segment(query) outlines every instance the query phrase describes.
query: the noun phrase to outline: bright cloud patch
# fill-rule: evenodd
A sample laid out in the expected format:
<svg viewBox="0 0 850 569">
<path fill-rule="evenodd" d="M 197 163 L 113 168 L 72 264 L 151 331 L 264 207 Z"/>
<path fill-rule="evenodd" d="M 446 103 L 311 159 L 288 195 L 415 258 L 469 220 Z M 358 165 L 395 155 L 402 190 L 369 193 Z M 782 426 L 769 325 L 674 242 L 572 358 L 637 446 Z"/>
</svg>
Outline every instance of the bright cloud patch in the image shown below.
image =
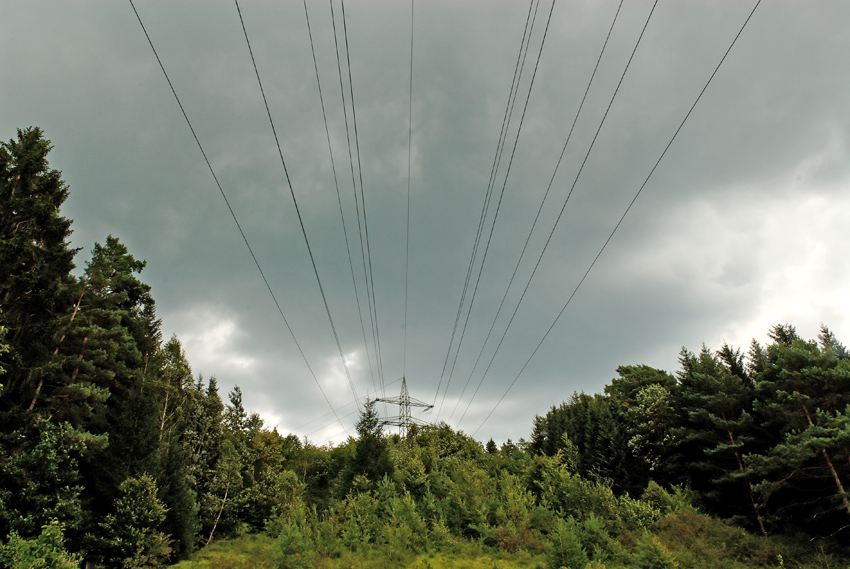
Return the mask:
<svg viewBox="0 0 850 569">
<path fill-rule="evenodd" d="M 239 351 L 237 342 L 243 334 L 234 319 L 215 308 L 206 306 L 193 308 L 187 311 L 180 312 L 170 317 L 168 323 L 178 336 L 196 373 L 221 376 L 227 375 L 242 376 L 251 371 L 255 363 L 255 358 Z"/>
<path fill-rule="evenodd" d="M 805 186 L 805 175 L 817 161 L 813 159 L 800 166 L 804 175 L 776 188 L 769 200 L 764 192 L 748 188 L 706 195 L 681 205 L 672 212 L 672 218 L 663 231 L 648 235 L 638 253 L 625 260 L 631 279 L 650 283 L 689 297 L 691 302 L 730 311 L 734 314 L 714 336 L 703 338 L 708 346 L 716 348 L 724 341 L 745 349 L 752 338 L 764 339 L 770 326 L 786 322 L 796 326 L 803 337 L 815 337 L 821 323 L 826 324 L 842 339 L 850 332 L 850 269 L 842 262 L 844 246 L 850 238 L 845 212 L 850 208 L 850 196 L 833 188 Z"/>
</svg>

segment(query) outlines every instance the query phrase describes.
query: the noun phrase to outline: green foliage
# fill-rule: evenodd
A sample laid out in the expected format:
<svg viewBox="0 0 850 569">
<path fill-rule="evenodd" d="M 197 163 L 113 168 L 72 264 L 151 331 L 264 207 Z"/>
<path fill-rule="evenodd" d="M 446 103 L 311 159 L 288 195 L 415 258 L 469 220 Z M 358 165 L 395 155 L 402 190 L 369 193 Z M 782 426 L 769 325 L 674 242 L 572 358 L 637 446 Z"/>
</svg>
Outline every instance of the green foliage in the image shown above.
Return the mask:
<svg viewBox="0 0 850 569">
<path fill-rule="evenodd" d="M 673 486 L 672 492 L 662 488 L 659 484 L 651 480 L 649 484 L 641 497 L 641 501 L 649 504 L 663 514 L 691 512 L 696 512 L 693 495 L 688 489 L 680 486 Z"/>
<path fill-rule="evenodd" d="M 387 475 L 392 474 L 392 466 L 387 447 L 387 442 L 384 437 L 381 422 L 376 409 L 374 401 L 367 400 L 362 409 L 360 417 L 355 425 L 358 435 L 353 455 L 346 466 L 344 489 L 347 491 L 358 477 L 362 477 L 367 483 L 366 487 L 370 488 Z"/>
<path fill-rule="evenodd" d="M 154 479 L 148 475 L 143 475 L 137 478 L 128 478 L 119 487 L 121 495 L 115 502 L 114 512 L 108 515 L 100 525 L 103 530 L 105 546 L 110 561 L 126 568 L 158 567 L 164 565 L 171 552 L 170 539 L 158 529 L 166 517 L 166 508 L 156 496 L 157 490 Z"/>
<path fill-rule="evenodd" d="M 80 559 L 73 556 L 64 550 L 64 524 L 53 520 L 43 526 L 40 536 L 30 539 L 24 539 L 14 532 L 10 535 L 8 543 L 0 545 L 0 563 L 9 569 L 76 569 L 79 565 Z"/>
<path fill-rule="evenodd" d="M 303 527 L 306 523 L 307 510 L 303 499 L 305 486 L 292 471 L 279 471 L 266 477 L 257 485 L 252 488 L 249 493 L 252 498 L 248 503 L 249 507 L 269 512 L 264 522 L 266 532 L 274 537 L 280 534 L 284 527 L 291 525 Z"/>
<path fill-rule="evenodd" d="M 532 451 L 552 456 L 561 450 L 572 472 L 590 479 L 610 481 L 616 493 L 639 492 L 645 484 L 648 471 L 645 461 L 636 455 L 628 444 L 633 428 L 627 414 L 628 406 L 618 398 L 574 393 L 570 399 L 558 407 L 554 407 L 543 417 L 535 417 L 530 446 Z"/>
<path fill-rule="evenodd" d="M 253 534 L 227 540 L 216 541 L 193 554 L 190 558 L 172 566 L 178 569 L 270 569 L 273 565 L 273 556 L 275 552 L 275 541 L 265 534 Z"/>
<path fill-rule="evenodd" d="M 309 554 L 313 549 L 313 544 L 302 528 L 295 524 L 287 524 L 282 527 L 276 540 L 274 552 L 272 557 L 275 569 L 307 569 L 313 566 L 309 559 Z"/>
<path fill-rule="evenodd" d="M 5 368 L 3 396 L 0 400 L 0 425 L 8 427 L 10 421 L 26 419 L 14 416 L 19 409 L 27 409 L 38 402 L 39 395 L 52 394 L 63 385 L 55 372 L 61 361 L 55 352 L 63 321 L 57 315 L 64 315 L 71 295 L 73 260 L 75 252 L 68 245 L 71 221 L 60 215 L 60 208 L 68 196 L 68 188 L 58 171 L 50 168 L 47 157 L 52 147 L 39 128 L 18 129 L 16 138 L 0 144 L 0 272 L 0 325 L 6 329 L 6 341 L 11 349 L 0 354 L 0 367 Z"/>
<path fill-rule="evenodd" d="M 647 535 L 638 544 L 635 556 L 635 560 L 641 569 L 675 569 L 679 567 L 678 562 L 665 545 L 661 543 L 657 536 Z"/>
<path fill-rule="evenodd" d="M 83 520 L 83 506 L 81 496 L 83 485 L 79 470 L 80 457 L 92 449 L 99 448 L 105 443 L 104 437 L 96 437 L 76 429 L 66 423 L 54 424 L 43 420 L 38 422 L 29 430 L 4 434 L 2 440 L 9 454 L 0 457 L 0 479 L 4 480 L 0 491 L 0 520 L 3 526 L 26 536 L 36 535 L 41 527 L 53 518 L 71 527 L 77 526 Z"/>
<path fill-rule="evenodd" d="M 582 546 L 580 538 L 576 529 L 576 523 L 572 520 L 558 520 L 551 536 L 551 540 L 547 552 L 547 569 L 584 569 L 589 560 L 586 551 Z"/>
<path fill-rule="evenodd" d="M 405 439 L 384 435 L 374 403 L 366 403 L 356 424 L 357 436 L 340 445 L 321 447 L 265 429 L 259 415 L 247 412 L 238 386 L 223 404 L 215 378 L 195 378 L 177 337 L 163 343 L 150 287 L 139 279 L 145 266 L 113 235 L 96 244 L 81 276 L 72 274 L 75 251 L 68 246 L 71 222 L 59 213 L 69 189 L 46 159 L 51 147 L 39 129 L 31 127 L 0 147 L 0 532 L 5 565 L 73 562 L 64 551 L 64 527 L 69 548 L 112 566 L 155 566 L 190 555 L 199 544 L 205 547 L 195 558 L 205 567 L 249 567 L 246 554 L 213 556 L 215 539 L 265 531 L 275 537 L 257 557 L 256 566 L 448 566 L 489 567 L 533 566 L 547 544 L 550 567 L 632 568 L 774 566 L 779 558 L 788 566 L 836 565 L 830 546 L 847 541 L 850 495 L 850 353 L 825 326 L 816 340 L 806 341 L 788 324 L 772 328 L 768 346 L 753 342 L 747 354 L 726 345 L 716 352 L 682 350 L 676 375 L 644 365 L 621 366 L 603 394 L 576 393 L 533 422 L 530 442 L 481 443 L 445 424 L 413 427 Z M 744 532 L 697 513 L 695 503 L 704 511 L 768 532 L 803 532 L 819 546 L 781 547 L 767 536 L 760 543 Z"/>
<path fill-rule="evenodd" d="M 569 472 L 567 468 L 559 462 L 558 457 L 548 458 L 538 457 L 538 461 L 543 465 L 541 478 L 538 482 L 541 504 L 557 513 L 561 517 L 572 517 L 581 522 L 593 515 L 604 521 L 608 529 L 615 534 L 646 527 L 659 518 L 659 512 L 650 504 L 624 496 L 619 497 L 614 494 L 610 487 L 602 483 L 589 481 Z"/>
<path fill-rule="evenodd" d="M 498 481 L 498 491 L 494 496 L 494 503 L 491 507 L 493 523 L 498 529 L 495 535 L 498 544 L 504 549 L 515 551 L 523 547 L 530 537 L 529 533 L 531 517 L 531 513 L 535 505 L 535 499 L 533 495 L 525 486 L 520 478 L 505 472 Z"/>
</svg>

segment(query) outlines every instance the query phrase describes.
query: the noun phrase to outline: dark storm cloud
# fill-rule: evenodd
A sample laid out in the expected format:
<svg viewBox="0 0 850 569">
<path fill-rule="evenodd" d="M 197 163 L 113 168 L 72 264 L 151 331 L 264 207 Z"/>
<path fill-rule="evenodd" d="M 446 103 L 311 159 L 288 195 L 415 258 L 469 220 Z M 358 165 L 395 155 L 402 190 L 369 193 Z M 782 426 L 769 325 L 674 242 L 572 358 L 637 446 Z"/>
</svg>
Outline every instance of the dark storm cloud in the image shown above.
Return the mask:
<svg viewBox="0 0 850 569">
<path fill-rule="evenodd" d="M 271 423 L 322 443 L 342 431 L 327 406 L 316 380 L 351 431 L 351 393 L 323 307 L 234 5 L 226 2 L 136 3 L 230 202 L 315 373 L 315 382 L 272 303 L 128 4 L 100 3 L 49 6 L 14 1 L 5 7 L 0 34 L 5 63 L 0 67 L 0 134 L 7 140 L 18 126 L 40 125 L 55 144 L 52 161 L 72 187 L 64 213 L 75 220 L 73 244 L 86 250 L 112 232 L 149 264 L 143 276 L 153 286 L 166 334 L 179 333 L 196 372 L 217 375 L 223 389 L 240 384 L 248 407 L 261 411 Z M 598 391 L 621 364 L 646 363 L 674 371 L 679 348 L 746 343 L 776 322 L 796 322 L 807 337 L 824 321 L 847 340 L 848 271 L 838 262 L 849 234 L 839 214 L 847 205 L 848 159 L 848 6 L 843 3 L 763 3 L 602 257 L 542 347 L 478 437 L 527 437 L 533 417 L 577 390 Z M 436 395 L 499 134 L 528 5 L 514 2 L 433 2 L 416 5 L 407 355 L 404 366 L 404 281 L 410 12 L 403 2 L 356 2 L 345 7 L 386 383 L 407 375 L 412 396 L 431 401 Z M 741 3 L 659 3 L 509 334 L 459 427 L 474 432 L 519 372 L 642 183 L 752 7 Z M 473 366 L 550 178 L 617 6 L 610 2 L 558 2 L 555 9 L 460 357 L 439 418 L 458 424 L 572 184 L 651 7 L 649 2 L 625 2 L 506 306 L 474 375 Z M 303 219 L 359 397 L 374 389 L 357 312 L 302 3 L 245 2 L 240 4 Z M 353 194 L 330 14 L 326 4 L 308 3 L 348 237 L 356 246 Z M 541 3 L 509 139 L 513 139 L 550 5 Z M 510 156 L 504 155 L 495 192 L 499 195 Z"/>
</svg>

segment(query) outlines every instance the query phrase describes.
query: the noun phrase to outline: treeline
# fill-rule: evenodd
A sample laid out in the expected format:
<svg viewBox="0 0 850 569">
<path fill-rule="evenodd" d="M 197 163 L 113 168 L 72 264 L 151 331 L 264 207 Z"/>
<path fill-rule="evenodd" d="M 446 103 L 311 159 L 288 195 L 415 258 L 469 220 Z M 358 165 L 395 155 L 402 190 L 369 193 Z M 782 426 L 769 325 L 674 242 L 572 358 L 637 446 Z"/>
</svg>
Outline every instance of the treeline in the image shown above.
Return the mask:
<svg viewBox="0 0 850 569">
<path fill-rule="evenodd" d="M 230 396 L 230 405 L 223 405 L 214 379 L 194 378 L 177 339 L 163 342 L 150 288 L 138 278 L 146 264 L 134 258 L 117 238 L 109 236 L 104 244 L 96 244 L 80 277 L 73 274 L 75 251 L 68 246 L 71 222 L 59 213 L 69 191 L 59 172 L 50 168 L 46 159 L 51 146 L 38 128 L 19 130 L 17 138 L 0 145 L 0 399 L 0 534 L 9 542 L 0 552 L 0 561 L 13 566 L 11 559 L 26 549 L 55 551 L 55 563 L 68 562 L 60 544 L 66 542 L 73 553 L 109 566 L 153 566 L 183 556 L 217 532 L 231 532 L 236 497 L 248 504 L 247 489 L 251 485 L 246 466 L 249 439 L 263 427 L 259 417 L 245 414 L 238 388 Z"/>
<path fill-rule="evenodd" d="M 746 354 L 725 344 L 717 353 L 703 347 L 698 354 L 682 349 L 679 360 L 682 368 L 674 375 L 646 366 L 622 366 L 603 394 L 576 394 L 535 421 L 530 443 L 531 450 L 549 455 L 574 447 L 579 455 L 578 472 L 589 479 L 609 481 L 618 494 L 641 492 L 652 481 L 666 487 L 677 485 L 690 488 L 706 510 L 763 534 L 803 531 L 812 536 L 850 536 L 850 504 L 847 491 L 850 480 L 850 352 L 823 326 L 817 340 L 804 340 L 791 325 L 777 325 L 769 331 L 770 345 L 763 346 L 754 340 Z"/>
<path fill-rule="evenodd" d="M 216 539 L 263 533 L 273 537 L 275 567 L 312 567 L 350 554 L 377 555 L 398 564 L 413 556 L 463 542 L 544 557 L 548 568 L 674 567 L 689 554 L 675 549 L 698 531 L 712 533 L 739 559 L 764 567 L 794 562 L 774 541 L 754 537 L 696 514 L 691 498 L 714 513 L 772 533 L 801 528 L 813 535 L 846 536 L 848 460 L 848 363 L 843 346 L 825 329 L 819 343 L 802 341 L 789 326 L 775 327 L 769 347 L 753 346 L 748 357 L 725 346 L 719 354 L 682 352 L 682 370 L 675 376 L 643 366 L 622 367 L 603 395 L 578 395 L 534 421 L 531 441 L 482 444 L 444 425 L 411 428 L 406 438 L 385 434 L 373 404 L 364 401 L 354 436 L 341 445 L 320 447 L 266 428 L 259 416 L 245 411 L 239 387 L 222 399 L 215 380 L 194 376 L 178 339 L 163 340 L 150 289 L 139 277 L 144 267 L 114 236 L 97 245 L 81 273 L 73 273 L 76 250 L 68 247 L 71 223 L 59 213 L 69 189 L 46 161 L 51 144 L 35 127 L 0 145 L 0 547 L 0 567 L 157 567 L 183 559 Z"/>
</svg>

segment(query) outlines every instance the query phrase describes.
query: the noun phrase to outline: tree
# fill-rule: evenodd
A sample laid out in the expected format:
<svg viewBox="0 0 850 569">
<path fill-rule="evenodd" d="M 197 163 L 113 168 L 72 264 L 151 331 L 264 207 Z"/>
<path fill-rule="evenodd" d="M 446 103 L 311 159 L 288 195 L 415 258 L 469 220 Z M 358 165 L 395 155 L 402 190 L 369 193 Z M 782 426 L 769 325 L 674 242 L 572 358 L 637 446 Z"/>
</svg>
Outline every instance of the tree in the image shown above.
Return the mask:
<svg viewBox="0 0 850 569">
<path fill-rule="evenodd" d="M 348 470 L 348 478 L 349 482 L 358 476 L 362 476 L 373 483 L 378 483 L 386 474 L 391 474 L 392 470 L 386 443 L 384 438 L 382 425 L 373 401 L 366 401 L 361 411 L 359 419 L 355 425 L 358 437 L 354 454 Z"/>
<path fill-rule="evenodd" d="M 755 439 L 751 433 L 754 422 L 751 413 L 753 395 L 752 382 L 746 374 L 740 352 L 725 345 L 715 358 L 704 345 L 698 356 L 683 349 L 680 355 L 682 369 L 679 373 L 679 398 L 686 422 L 678 432 L 690 475 L 691 485 L 712 499 L 716 509 L 728 511 L 737 501 L 729 498 L 738 494 L 729 482 L 746 489 L 746 499 L 762 534 L 766 535 L 764 520 L 757 503 L 752 483 L 743 458 L 744 448 Z"/>
<path fill-rule="evenodd" d="M 65 423 L 55 424 L 46 420 L 40 420 L 30 428 L 4 434 L 4 445 L 15 450 L 12 454 L 0 456 L 0 534 L 4 535 L 11 530 L 25 537 L 36 536 L 42 526 L 52 520 L 56 520 L 73 528 L 79 527 L 84 517 L 82 498 L 83 482 L 79 467 L 80 459 L 93 448 L 105 446 L 105 437 L 96 437 L 76 429 Z"/>
<path fill-rule="evenodd" d="M 641 364 L 636 365 L 618 366 L 617 371 L 620 377 L 612 379 L 610 384 L 605 387 L 604 392 L 627 406 L 634 406 L 640 391 L 656 384 L 670 392 L 676 385 L 676 378 L 665 371 Z"/>
<path fill-rule="evenodd" d="M 174 336 L 157 351 L 148 368 L 148 379 L 145 392 L 157 402 L 158 437 L 156 482 L 159 489 L 159 496 L 167 508 L 166 517 L 162 527 L 164 532 L 171 536 L 174 557 L 181 560 L 195 549 L 199 527 L 198 514 L 199 508 L 197 495 L 193 488 L 189 473 L 190 460 L 186 445 L 186 433 L 196 400 L 193 374 L 180 341 Z"/>
<path fill-rule="evenodd" d="M 0 303 L 3 307 L 0 323 L 7 331 L 6 339 L 11 349 L 0 357 L 0 367 L 5 368 L 3 397 L 0 401 L 0 426 L 11 428 L 21 425 L 13 419 L 22 410 L 31 409 L 45 381 L 49 381 L 57 364 L 55 353 L 60 337 L 60 315 L 70 308 L 74 250 L 68 247 L 71 221 L 61 216 L 60 208 L 68 196 L 68 189 L 59 171 L 49 168 L 47 156 L 52 147 L 39 128 L 30 128 L 17 131 L 17 138 L 0 144 L 0 267 Z"/>
<path fill-rule="evenodd" d="M 843 348 L 825 327 L 821 332 L 821 343 L 801 339 L 790 325 L 778 325 L 770 331 L 772 342 L 754 378 L 757 397 L 756 409 L 769 429 L 779 435 L 766 451 L 748 456 L 749 472 L 761 481 L 755 486 L 765 502 L 769 499 L 782 504 L 782 508 L 814 520 L 831 520 L 837 507 L 850 517 L 850 503 L 844 480 L 850 481 L 850 458 L 838 462 L 837 457 L 848 455 L 846 439 L 840 428 L 845 410 L 850 403 L 850 360 L 843 356 Z M 846 524 L 846 518 L 842 521 L 825 522 L 829 528 L 835 524 Z"/>
<path fill-rule="evenodd" d="M 118 563 L 126 569 L 164 566 L 171 552 L 170 541 L 166 535 L 160 531 L 160 526 L 165 519 L 167 508 L 157 497 L 157 488 L 153 478 L 147 474 L 137 477 L 127 478 L 119 487 L 120 495 L 115 501 L 114 510 L 100 525 L 105 535 L 107 562 Z"/>
</svg>

